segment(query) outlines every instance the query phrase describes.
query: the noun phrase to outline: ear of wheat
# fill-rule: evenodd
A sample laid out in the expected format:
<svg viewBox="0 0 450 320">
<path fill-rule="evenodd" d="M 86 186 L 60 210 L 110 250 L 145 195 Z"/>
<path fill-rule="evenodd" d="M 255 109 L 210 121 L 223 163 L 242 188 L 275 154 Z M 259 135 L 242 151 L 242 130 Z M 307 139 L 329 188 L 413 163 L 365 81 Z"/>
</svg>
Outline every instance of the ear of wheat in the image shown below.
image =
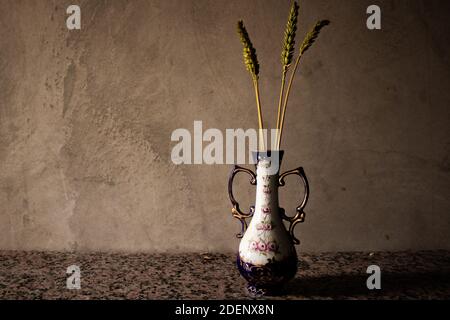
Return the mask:
<svg viewBox="0 0 450 320">
<path fill-rule="evenodd" d="M 317 38 L 322 28 L 326 26 L 330 23 L 328 20 L 319 20 L 312 29 L 306 36 L 300 48 L 300 55 L 302 55 L 310 48 Z"/>
<path fill-rule="evenodd" d="M 294 55 L 295 47 L 295 40 L 297 28 L 297 24 L 299 8 L 298 4 L 295 0 L 291 7 L 285 31 L 284 36 L 283 48 L 281 56 L 281 61 L 283 68 L 288 68 L 292 61 Z"/>
<path fill-rule="evenodd" d="M 257 79 L 259 74 L 259 64 L 257 58 L 256 51 L 251 41 L 245 26 L 241 19 L 237 24 L 237 31 L 239 35 L 241 42 L 243 46 L 243 53 L 244 63 L 247 69 L 252 76 L 252 78 Z"/>
<path fill-rule="evenodd" d="M 276 128 L 277 128 L 276 149 L 280 149 L 281 142 L 287 106 L 294 78 L 303 54 L 312 46 L 320 33 L 321 29 L 330 23 L 328 20 L 321 20 L 317 22 L 311 30 L 305 37 L 301 45 L 292 71 L 291 72 L 289 82 L 285 93 L 286 75 L 292 63 L 295 51 L 295 38 L 297 30 L 299 7 L 298 3 L 294 1 L 291 6 L 284 34 L 284 41 L 281 55 L 282 75 L 282 80 L 278 108 Z M 264 151 L 263 126 L 263 122 L 259 90 L 259 64 L 257 59 L 257 55 L 244 24 L 241 19 L 237 25 L 237 29 L 243 48 L 243 57 L 246 68 L 252 77 L 255 92 L 258 115 L 259 133 L 259 150 Z"/>
<path fill-rule="evenodd" d="M 279 98 L 278 109 L 277 116 L 276 129 L 279 130 L 280 126 L 281 116 L 281 111 L 286 80 L 287 71 L 292 61 L 294 55 L 295 47 L 295 39 L 297 28 L 298 13 L 299 9 L 298 3 L 294 1 L 291 6 L 291 7 L 285 31 L 284 36 L 283 48 L 281 56 L 282 71 L 281 86 Z"/>
<path fill-rule="evenodd" d="M 317 38 L 322 28 L 331 23 L 327 20 L 319 20 L 314 26 L 307 34 L 302 43 L 300 47 L 300 51 L 291 74 L 289 82 L 285 96 L 281 116 L 279 122 L 279 126 L 277 132 L 277 142 L 276 147 L 278 151 L 280 149 L 283 130 L 287 106 L 290 93 L 294 78 L 300 61 L 304 53 L 310 48 Z"/>
<path fill-rule="evenodd" d="M 252 77 L 256 100 L 257 109 L 258 115 L 259 137 L 259 150 L 263 152 L 265 148 L 264 144 L 263 127 L 263 122 L 261 106 L 259 90 L 259 64 L 258 62 L 255 48 L 254 48 L 244 24 L 242 20 L 239 20 L 237 26 L 237 30 L 240 37 L 241 42 L 243 46 L 243 53 L 244 63 L 247 69 Z"/>
</svg>

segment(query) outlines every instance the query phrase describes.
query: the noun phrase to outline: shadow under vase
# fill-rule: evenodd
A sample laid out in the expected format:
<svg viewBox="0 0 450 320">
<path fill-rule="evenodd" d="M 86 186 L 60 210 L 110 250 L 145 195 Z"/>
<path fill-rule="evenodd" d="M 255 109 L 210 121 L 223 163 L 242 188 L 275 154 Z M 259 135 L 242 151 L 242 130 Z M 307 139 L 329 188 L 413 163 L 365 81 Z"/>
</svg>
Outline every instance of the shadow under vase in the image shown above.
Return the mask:
<svg viewBox="0 0 450 320">
<path fill-rule="evenodd" d="M 450 272 L 444 271 L 429 271 L 427 272 L 383 272 L 381 275 L 381 289 L 368 290 L 367 281 L 370 274 L 348 274 L 316 276 L 298 276 L 287 284 L 283 294 L 295 297 L 302 298 L 337 299 L 347 299 L 351 298 L 362 299 L 450 299 Z"/>
</svg>

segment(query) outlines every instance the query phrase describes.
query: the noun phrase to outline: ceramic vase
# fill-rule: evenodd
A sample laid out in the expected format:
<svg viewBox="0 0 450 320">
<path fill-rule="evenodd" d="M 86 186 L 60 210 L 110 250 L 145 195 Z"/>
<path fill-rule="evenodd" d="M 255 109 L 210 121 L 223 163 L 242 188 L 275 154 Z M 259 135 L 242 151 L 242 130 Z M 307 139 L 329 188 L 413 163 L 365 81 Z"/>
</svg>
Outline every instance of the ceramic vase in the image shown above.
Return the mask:
<svg viewBox="0 0 450 320">
<path fill-rule="evenodd" d="M 237 266 L 240 273 L 247 281 L 247 292 L 253 296 L 269 295 L 281 293 L 285 284 L 294 277 L 297 271 L 297 256 L 294 244 L 299 244 L 299 240 L 294 235 L 294 228 L 296 224 L 304 221 L 305 217 L 304 209 L 307 203 L 309 195 L 309 184 L 302 167 L 280 174 L 279 171 L 284 151 L 268 151 L 266 152 L 254 152 L 253 156 L 256 164 L 256 173 L 251 170 L 235 165 L 230 174 L 228 184 L 228 191 L 232 207 L 232 213 L 234 217 L 240 220 L 242 229 L 236 237 L 241 238 L 237 260 Z M 284 209 L 279 206 L 278 195 L 279 188 L 285 186 L 285 178 L 290 175 L 298 175 L 303 182 L 304 190 L 300 203 L 294 215 L 287 215 Z M 250 177 L 250 183 L 256 186 L 256 198 L 255 205 L 250 208 L 249 212 L 242 212 L 233 192 L 234 177 L 239 173 L 247 173 Z M 252 218 L 249 224 L 246 222 L 248 218 Z M 287 229 L 283 221 L 288 223 Z"/>
</svg>

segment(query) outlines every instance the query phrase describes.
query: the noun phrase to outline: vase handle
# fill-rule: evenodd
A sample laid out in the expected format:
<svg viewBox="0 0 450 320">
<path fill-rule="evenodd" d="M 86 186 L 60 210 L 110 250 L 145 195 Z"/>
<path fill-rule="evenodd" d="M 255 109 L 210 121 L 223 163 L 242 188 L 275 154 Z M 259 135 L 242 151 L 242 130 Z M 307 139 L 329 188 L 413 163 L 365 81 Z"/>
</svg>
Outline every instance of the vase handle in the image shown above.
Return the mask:
<svg viewBox="0 0 450 320">
<path fill-rule="evenodd" d="M 250 182 L 252 185 L 256 185 L 256 175 L 252 170 L 248 169 L 235 165 L 230 173 L 228 183 L 228 194 L 233 207 L 231 210 L 234 217 L 240 220 L 241 224 L 241 232 L 236 235 L 237 238 L 242 238 L 244 233 L 247 228 L 247 223 L 245 219 L 253 216 L 255 210 L 255 206 L 251 206 L 249 213 L 245 213 L 240 210 L 239 203 L 235 199 L 233 193 L 233 187 L 234 177 L 240 172 L 246 173 L 251 176 Z"/>
<path fill-rule="evenodd" d="M 287 216 L 284 209 L 280 208 L 280 213 L 282 218 L 286 220 L 290 223 L 289 229 L 289 233 L 294 244 L 298 244 L 301 242 L 294 236 L 294 229 L 297 223 L 304 222 L 305 218 L 305 212 L 303 211 L 307 203 L 309 196 L 309 184 L 303 168 L 299 166 L 299 168 L 285 172 L 279 176 L 279 186 L 285 186 L 285 178 L 290 175 L 298 175 L 302 179 L 304 186 L 304 194 L 303 199 L 300 205 L 296 209 L 296 214 L 292 217 Z"/>
</svg>

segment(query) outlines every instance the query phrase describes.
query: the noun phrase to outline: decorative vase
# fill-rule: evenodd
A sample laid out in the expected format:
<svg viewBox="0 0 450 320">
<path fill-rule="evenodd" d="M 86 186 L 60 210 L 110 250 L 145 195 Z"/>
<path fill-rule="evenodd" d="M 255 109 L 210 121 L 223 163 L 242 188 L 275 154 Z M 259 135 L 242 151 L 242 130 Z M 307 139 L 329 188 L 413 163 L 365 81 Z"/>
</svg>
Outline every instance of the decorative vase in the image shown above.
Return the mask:
<svg viewBox="0 0 450 320">
<path fill-rule="evenodd" d="M 251 170 L 235 165 L 230 174 L 228 184 L 229 197 L 232 204 L 232 215 L 241 221 L 241 231 L 236 237 L 241 238 L 237 260 L 237 266 L 240 273 L 248 281 L 247 292 L 253 296 L 270 295 L 280 293 L 284 285 L 296 275 L 298 262 L 295 245 L 301 243 L 294 235 L 294 228 L 296 224 L 304 221 L 305 217 L 304 209 L 307 203 L 309 195 L 309 185 L 304 171 L 301 167 L 286 172 L 280 175 L 279 170 L 284 151 L 268 151 L 264 152 L 252 152 L 256 165 L 256 174 Z M 297 208 L 294 216 L 288 216 L 283 208 L 279 208 L 278 193 L 278 188 L 285 185 L 285 178 L 290 175 L 297 175 L 302 179 L 304 187 L 304 194 L 301 203 Z M 250 183 L 256 186 L 256 200 L 255 205 L 251 207 L 248 213 L 242 212 L 233 194 L 233 184 L 234 178 L 240 171 L 250 175 Z M 290 223 L 287 230 L 284 224 L 283 219 Z M 252 218 L 250 224 L 247 224 L 246 218 Z"/>
</svg>

